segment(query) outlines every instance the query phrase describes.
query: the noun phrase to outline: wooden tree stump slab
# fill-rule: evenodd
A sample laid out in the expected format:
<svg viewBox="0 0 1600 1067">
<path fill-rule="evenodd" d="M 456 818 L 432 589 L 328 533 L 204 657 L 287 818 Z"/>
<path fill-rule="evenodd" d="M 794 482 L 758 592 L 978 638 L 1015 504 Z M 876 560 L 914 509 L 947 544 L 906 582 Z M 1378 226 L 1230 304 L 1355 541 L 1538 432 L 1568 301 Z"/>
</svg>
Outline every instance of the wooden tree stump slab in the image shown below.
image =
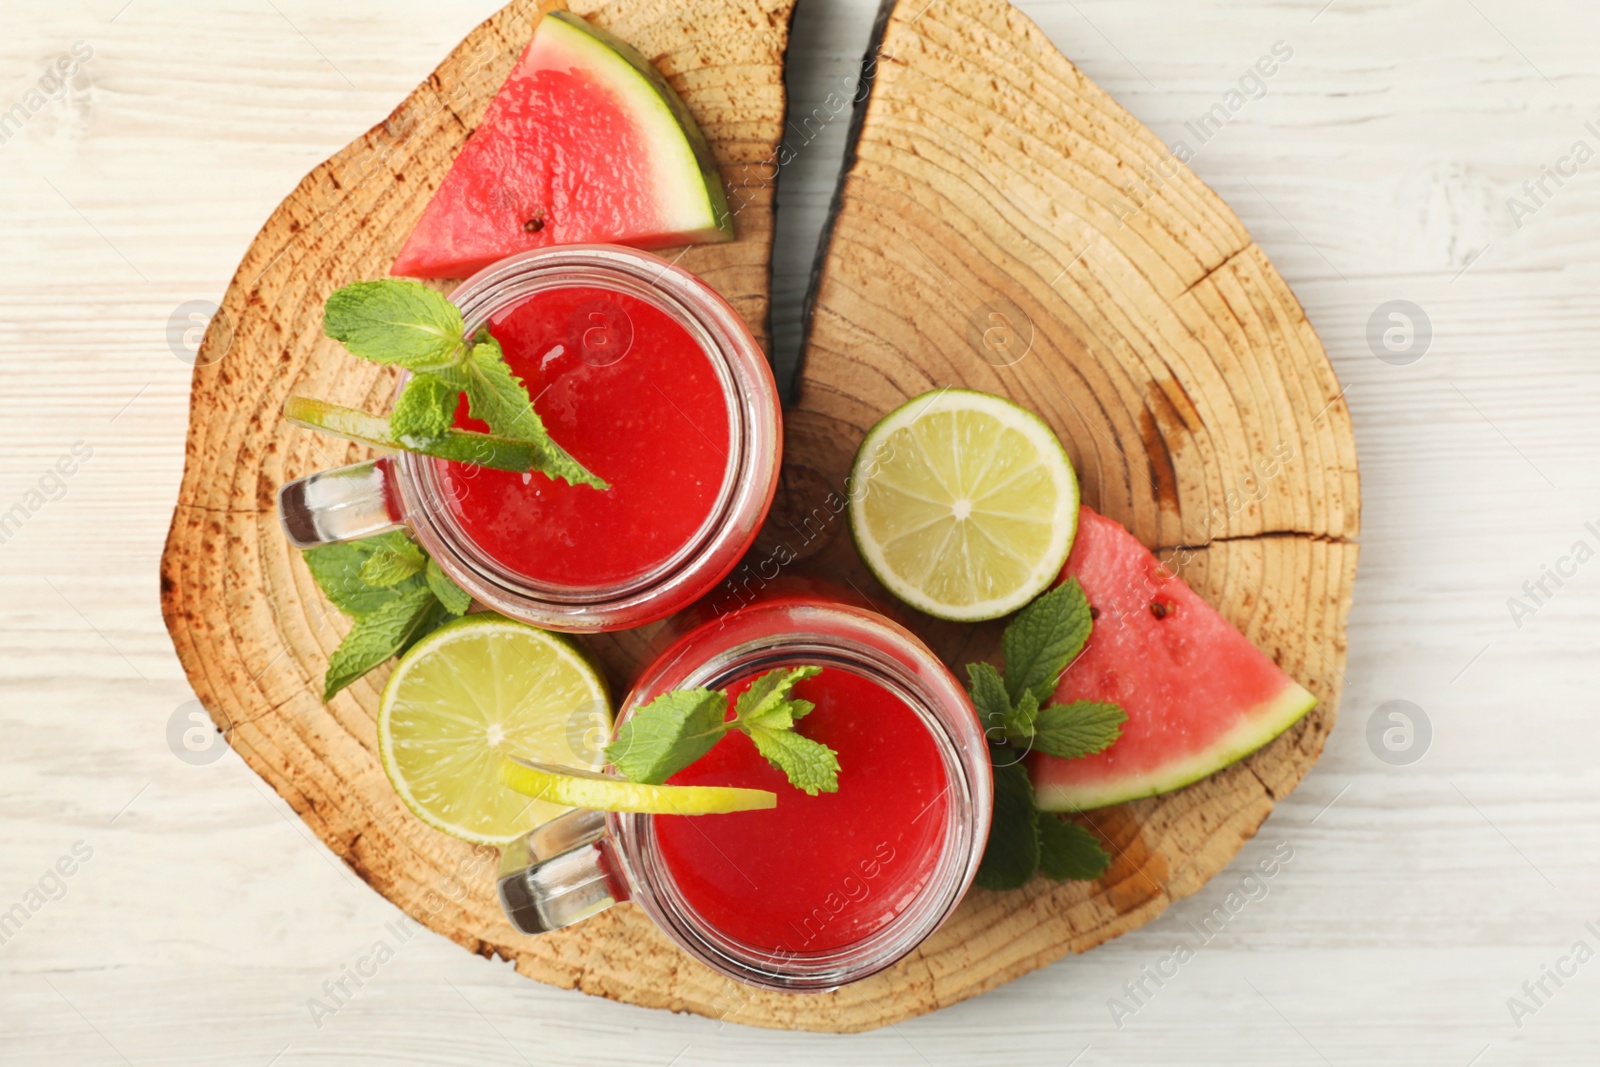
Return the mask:
<svg viewBox="0 0 1600 1067">
<path fill-rule="evenodd" d="M 766 1026 L 835 1031 L 865 1030 L 950 1004 L 1142 924 L 1219 871 L 1320 753 L 1338 697 L 1357 525 L 1356 467 L 1347 411 L 1320 345 L 1291 293 L 1228 209 L 1182 166 L 1156 181 L 1166 149 L 1056 52 L 1029 20 L 999 0 L 947 0 L 887 9 L 877 31 L 875 90 L 862 113 L 817 283 L 798 408 L 790 414 L 784 488 L 752 561 L 731 580 L 748 584 L 780 541 L 801 558 L 794 568 L 847 577 L 888 611 L 892 608 L 855 559 L 838 505 L 850 458 L 866 427 L 904 398 L 940 385 L 968 385 L 1017 397 L 1055 426 L 1078 463 L 1087 500 L 1169 554 L 1195 588 L 1324 700 L 1300 726 L 1243 764 L 1170 796 L 1092 814 L 1118 858 L 1103 882 L 1059 887 L 1041 880 L 1017 894 L 974 892 L 946 928 L 890 972 L 828 995 L 791 997 L 742 989 L 683 956 L 632 905 L 616 908 L 571 930 L 531 939 L 511 930 L 493 897 L 496 850 L 469 846 L 425 827 L 394 797 L 377 758 L 374 717 L 385 672 L 375 672 L 323 705 L 319 680 L 348 623 L 326 603 L 278 528 L 273 494 L 285 480 L 367 457 L 366 450 L 285 426 L 278 413 L 292 391 L 380 411 L 394 389 L 393 371 L 357 361 L 320 335 L 321 304 L 334 288 L 382 275 L 530 35 L 540 4 L 518 0 L 477 29 L 390 118 L 310 174 L 269 220 L 246 255 L 198 355 L 184 477 L 160 574 L 164 617 L 193 687 L 235 749 L 365 881 L 431 929 L 538 980 L 624 1001 Z M 687 250 L 679 261 L 718 288 L 765 340 L 775 167 L 784 121 L 782 67 L 793 0 L 573 0 L 573 9 L 631 41 L 668 76 L 705 129 L 731 191 L 738 241 Z M 998 630 L 909 620 L 954 664 L 992 653 Z M 649 631 L 591 640 L 618 690 L 626 687 Z"/>
</svg>

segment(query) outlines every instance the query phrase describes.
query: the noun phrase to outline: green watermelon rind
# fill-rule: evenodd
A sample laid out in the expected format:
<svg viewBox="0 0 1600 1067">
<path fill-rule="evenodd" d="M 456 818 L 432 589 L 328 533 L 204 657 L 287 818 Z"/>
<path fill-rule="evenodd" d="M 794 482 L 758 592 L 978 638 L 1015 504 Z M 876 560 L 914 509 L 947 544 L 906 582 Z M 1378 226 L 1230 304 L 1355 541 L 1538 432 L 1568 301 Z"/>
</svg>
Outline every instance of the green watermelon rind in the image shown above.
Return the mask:
<svg viewBox="0 0 1600 1067">
<path fill-rule="evenodd" d="M 1034 767 L 1035 804 L 1041 811 L 1070 812 L 1091 810 L 1172 792 L 1188 786 L 1253 754 L 1294 726 L 1318 704 L 1318 699 L 1298 683 L 1290 682 L 1277 696 L 1251 709 L 1237 726 L 1211 745 L 1185 758 L 1148 773 L 1089 784 L 1051 783 Z"/>
<path fill-rule="evenodd" d="M 686 105 L 652 63 L 630 45 L 579 16 L 567 11 L 552 11 L 544 17 L 575 31 L 565 37 L 568 47 L 609 51 L 616 59 L 589 66 L 590 74 L 605 75 L 622 98 L 635 103 L 643 99 L 653 100 L 654 121 L 650 125 L 650 135 L 659 148 L 681 143 L 689 152 L 698 181 L 685 181 L 670 199 L 677 203 L 683 195 L 696 199 L 704 209 L 703 226 L 677 232 L 687 243 L 734 239 L 732 218 L 719 170 L 707 140 Z M 639 93 L 640 86 L 623 84 L 630 72 L 649 92 Z M 680 182 L 690 167 L 674 168 L 671 176 Z"/>
</svg>

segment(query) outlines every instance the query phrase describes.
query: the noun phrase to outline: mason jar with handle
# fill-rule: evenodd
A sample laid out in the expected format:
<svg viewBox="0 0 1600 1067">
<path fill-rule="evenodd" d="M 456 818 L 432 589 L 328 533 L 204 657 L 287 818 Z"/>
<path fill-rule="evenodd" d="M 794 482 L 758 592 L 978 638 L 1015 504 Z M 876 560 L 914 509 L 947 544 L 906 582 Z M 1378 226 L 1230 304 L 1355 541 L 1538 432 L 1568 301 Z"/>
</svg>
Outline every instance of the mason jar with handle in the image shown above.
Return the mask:
<svg viewBox="0 0 1600 1067">
<path fill-rule="evenodd" d="M 836 749 L 839 790 L 806 795 L 763 759 L 748 737 L 734 730 L 669 783 L 767 788 L 778 794 L 776 808 L 696 816 L 570 812 L 530 832 L 505 851 L 497 887 L 505 911 L 519 931 L 536 934 L 572 925 L 622 901 L 634 901 L 679 947 L 720 974 L 751 985 L 790 993 L 828 990 L 875 974 L 913 951 L 949 917 L 971 884 L 986 843 L 992 808 L 992 776 L 984 734 L 964 689 L 933 653 L 909 631 L 868 609 L 818 593 L 794 592 L 768 597 L 705 621 L 678 638 L 645 668 L 619 713 L 619 724 L 668 689 L 725 688 L 734 696 L 768 669 L 819 666 L 822 672 L 797 684 L 794 695 L 816 705 L 799 723 L 803 735 Z"/>
<path fill-rule="evenodd" d="M 657 620 L 693 602 L 726 576 L 752 542 L 773 499 L 781 457 L 781 411 L 766 356 L 734 310 L 701 279 L 644 251 L 612 246 L 571 246 L 519 254 L 479 273 L 452 293 L 471 338 L 487 327 L 526 386 L 553 439 L 609 484 L 605 490 L 559 482 L 539 473 L 516 474 L 404 452 L 290 481 L 279 492 L 280 519 L 290 543 L 303 549 L 405 527 L 456 583 L 489 608 L 538 626 L 572 632 L 616 630 Z M 456 423 L 478 430 L 462 406 Z"/>
</svg>

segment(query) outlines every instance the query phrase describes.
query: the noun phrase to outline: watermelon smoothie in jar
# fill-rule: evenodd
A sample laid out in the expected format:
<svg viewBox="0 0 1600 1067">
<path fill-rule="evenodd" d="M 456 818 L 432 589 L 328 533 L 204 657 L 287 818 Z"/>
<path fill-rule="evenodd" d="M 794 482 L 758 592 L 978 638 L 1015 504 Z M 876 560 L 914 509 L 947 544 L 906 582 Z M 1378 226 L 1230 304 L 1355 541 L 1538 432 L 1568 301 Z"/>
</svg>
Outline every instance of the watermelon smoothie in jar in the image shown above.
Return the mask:
<svg viewBox="0 0 1600 1067">
<path fill-rule="evenodd" d="M 963 688 L 932 652 L 906 629 L 874 612 L 810 590 L 781 592 L 692 627 L 647 665 L 623 705 L 618 723 L 669 689 L 724 688 L 733 699 L 759 676 L 778 667 L 815 666 L 823 670 L 795 685 L 793 695 L 816 705 L 800 726 L 803 735 L 836 750 L 839 790 L 807 795 L 762 757 L 746 734 L 731 730 L 704 756 L 669 779 L 672 785 L 722 785 L 771 790 L 778 797 L 775 808 L 710 815 L 645 815 L 573 811 L 531 832 L 504 854 L 498 891 L 509 918 L 524 933 L 540 933 L 577 922 L 622 900 L 633 900 L 684 950 L 723 975 L 755 986 L 789 992 L 825 991 L 879 972 L 915 949 L 948 918 L 972 882 L 987 838 L 992 806 L 992 778 L 983 731 Z"/>
<path fill-rule="evenodd" d="M 620 246 L 565 246 L 515 255 L 475 275 L 450 295 L 463 314 L 469 338 L 485 327 L 501 345 L 507 364 L 525 386 L 552 439 L 610 487 L 573 486 L 539 472 L 515 473 L 405 453 L 288 483 L 280 496 L 280 512 L 291 543 L 303 548 L 405 526 L 454 581 L 486 606 L 535 625 L 572 632 L 615 630 L 655 621 L 695 601 L 725 576 L 752 542 L 774 495 L 781 452 L 781 413 L 766 356 L 732 308 L 699 278 L 646 252 Z M 455 426 L 482 431 L 461 399 Z"/>
</svg>

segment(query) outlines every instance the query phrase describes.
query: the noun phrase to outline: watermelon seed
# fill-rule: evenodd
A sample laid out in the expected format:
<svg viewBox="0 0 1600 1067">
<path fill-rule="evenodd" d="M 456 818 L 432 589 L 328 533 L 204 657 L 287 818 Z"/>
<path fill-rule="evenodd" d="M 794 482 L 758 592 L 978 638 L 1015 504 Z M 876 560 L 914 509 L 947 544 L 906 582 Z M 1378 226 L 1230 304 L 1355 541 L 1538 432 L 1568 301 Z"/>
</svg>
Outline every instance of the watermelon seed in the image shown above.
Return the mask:
<svg viewBox="0 0 1600 1067">
<path fill-rule="evenodd" d="M 1091 605 L 1090 610 L 1091 621 L 1097 620 L 1100 616 L 1100 612 L 1099 609 Z"/>
<path fill-rule="evenodd" d="M 1175 606 L 1158 601 L 1153 601 L 1150 605 L 1150 609 L 1155 618 L 1159 620 L 1164 618 L 1168 615 L 1175 612 Z"/>
<path fill-rule="evenodd" d="M 542 212 L 527 220 L 523 225 L 523 229 L 528 233 L 536 233 L 541 231 L 544 227 L 545 223 Z"/>
</svg>

